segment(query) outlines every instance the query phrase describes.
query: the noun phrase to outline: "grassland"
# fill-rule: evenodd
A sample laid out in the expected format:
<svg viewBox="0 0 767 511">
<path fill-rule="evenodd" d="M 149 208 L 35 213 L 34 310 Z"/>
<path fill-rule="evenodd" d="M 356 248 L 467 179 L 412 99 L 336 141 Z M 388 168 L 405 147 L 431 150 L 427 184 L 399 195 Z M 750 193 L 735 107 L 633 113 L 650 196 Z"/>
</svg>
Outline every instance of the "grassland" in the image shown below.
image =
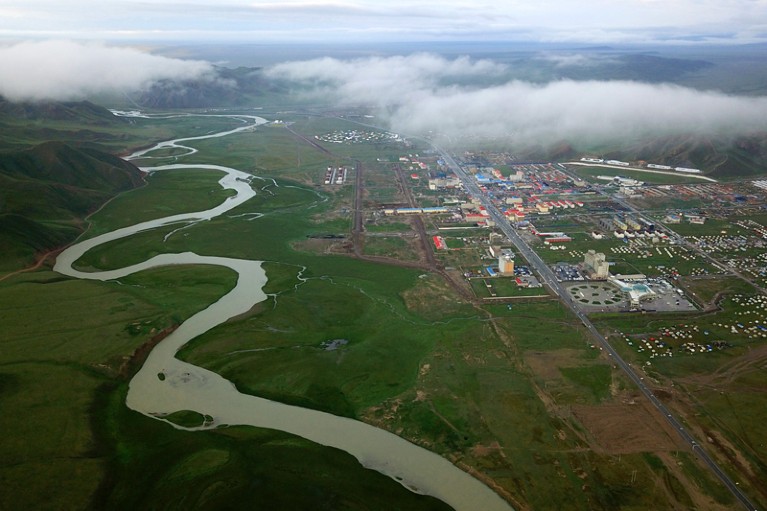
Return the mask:
<svg viewBox="0 0 767 511">
<path fill-rule="evenodd" d="M 153 173 L 146 179 L 152 184 L 140 191 L 142 207 L 136 209 L 136 202 L 128 191 L 104 205 L 99 212 L 99 216 L 103 221 L 89 229 L 85 236 L 92 237 L 117 228 L 129 226 L 142 222 L 175 214 L 206 210 L 219 204 L 235 192 L 228 190 L 223 190 L 217 181 L 224 175 L 222 173 L 208 170 L 185 170 L 182 176 L 173 176 L 171 171 Z M 110 225 L 105 231 L 100 227 L 102 223 Z M 172 205 L 167 200 L 173 195 Z"/>
<path fill-rule="evenodd" d="M 5 462 L 0 470 L 0 507 L 11 509 L 20 506 L 34 508 L 84 508 L 106 475 L 114 451 L 101 443 L 95 424 L 105 419 L 93 400 L 108 386 L 122 379 L 130 367 L 129 356 L 163 330 L 178 324 L 193 312 L 205 307 L 233 285 L 233 274 L 217 268 L 174 268 L 150 272 L 123 280 L 123 285 L 70 280 L 46 270 L 20 275 L 4 281 L 0 287 L 0 320 L 4 330 L 0 363 L 0 403 L 4 412 L 0 417 L 4 440 L 0 449 Z M 186 281 L 190 288 L 184 293 L 175 292 L 178 281 Z"/>
<path fill-rule="evenodd" d="M 80 149 L 58 142 L 47 142 L 24 150 L 3 152 L 0 156 L 0 247 L 0 271 L 11 271 L 21 266 L 34 263 L 37 257 L 73 240 L 83 229 L 83 218 L 116 193 L 138 186 L 143 182 L 141 172 L 131 165 L 107 153 L 91 149 Z"/>
<path fill-rule="evenodd" d="M 767 436 L 765 425 L 765 396 L 758 383 L 761 378 L 755 368 L 764 363 L 767 353 L 758 329 L 752 328 L 756 334 L 745 328 L 764 321 L 764 313 L 760 305 L 749 305 L 749 300 L 761 296 L 741 280 L 733 277 L 686 279 L 685 284 L 704 301 L 716 300 L 717 306 L 714 312 L 696 316 L 666 314 L 645 316 L 605 315 L 596 321 L 600 328 L 616 336 L 614 343 L 625 359 L 639 367 L 661 392 L 670 407 L 675 409 L 699 438 L 707 439 L 708 446 L 741 485 L 748 488 L 753 498 L 764 499 L 760 482 L 767 472 L 766 453 L 763 445 L 755 439 Z M 659 338 L 673 349 L 673 357 L 651 357 L 650 350 L 636 351 L 642 340 L 650 337 Z M 694 344 L 701 347 L 693 354 L 680 349 L 682 342 Z M 666 329 L 684 334 L 679 340 L 662 334 Z M 629 334 L 631 345 L 619 337 Z M 714 344 L 715 349 L 709 350 L 702 347 Z M 740 323 L 744 328 L 732 328 Z"/>
<path fill-rule="evenodd" d="M 673 174 L 663 174 L 652 172 L 645 172 L 627 169 L 623 169 L 603 167 L 593 167 L 577 165 L 572 165 L 567 168 L 572 172 L 591 182 L 605 184 L 609 181 L 598 179 L 598 176 L 619 176 L 638 180 L 646 183 L 659 184 L 701 183 L 705 181 L 681 173 Z"/>
<path fill-rule="evenodd" d="M 226 216 L 192 226 L 164 240 L 171 228 L 144 233 L 97 248 L 77 263 L 84 268 L 113 268 L 141 261 L 157 253 L 186 251 L 266 261 L 268 301 L 194 340 L 179 354 L 183 359 L 213 369 L 234 382 L 241 391 L 364 420 L 442 454 L 489 483 L 519 509 L 570 509 L 727 508 L 732 498 L 694 468 L 678 469 L 675 461 L 679 446 L 647 408 L 629 404 L 640 396 L 591 342 L 577 320 L 555 300 L 483 306 L 461 301 L 440 275 L 296 249 L 309 235 L 348 231 L 350 223 L 335 213 L 349 200 L 348 192 L 315 191 L 308 185 L 317 183 L 325 166 L 352 158 L 379 158 L 398 152 L 391 148 L 343 146 L 326 155 L 279 127 L 264 127 L 255 132 L 201 142 L 195 160 L 238 167 L 278 181 Z M 28 487 L 28 507 L 47 507 L 53 497 L 72 503 L 71 507 L 112 508 L 171 507 L 295 509 L 441 509 L 439 503 L 407 492 L 397 483 L 363 468 L 347 455 L 277 432 L 240 427 L 192 434 L 128 411 L 123 405 L 126 379 L 119 372 L 126 358 L 155 333 L 184 319 L 232 286 L 232 274 L 207 268 L 175 268 L 142 274 L 117 284 L 73 281 L 41 271 L 1 282 L 2 303 L 13 304 L 3 321 L 15 324 L 13 350 L 2 350 L 0 405 L 27 413 L 2 414 L 3 430 L 14 432 L 8 453 L 22 462 L 0 471 L 4 488 Z M 113 202 L 92 218 L 94 233 L 122 226 L 133 209 L 139 219 L 165 214 L 160 207 L 178 211 L 207 204 L 221 197 L 210 193 L 212 174 L 192 171 L 189 183 L 181 173 L 169 173 Z M 291 126 L 309 139 L 340 124 L 314 119 Z M 49 428 L 37 434 L 36 452 L 28 450 L 26 425 Z M 66 381 L 65 369 L 78 384 L 56 386 L 54 402 L 46 394 L 55 381 Z M 322 348 L 323 341 L 345 338 L 349 343 L 331 352 Z M 69 465 L 52 464 L 40 478 L 41 461 L 52 457 Z M 74 474 L 70 485 L 59 485 L 56 473 Z M 194 423 L 201 418 L 186 412 L 173 420 Z M 77 407 L 56 406 L 62 402 L 75 402 Z M 38 308 L 42 296 L 51 307 Z M 15 497 L 6 489 L 3 500 Z"/>
<path fill-rule="evenodd" d="M 289 435 L 263 431 L 229 429 L 223 432 L 187 433 L 129 411 L 123 406 L 126 382 L 156 338 L 225 293 L 234 283 L 234 274 L 219 268 L 177 267 L 150 271 L 109 283 L 71 280 L 45 270 L 14 276 L 0 283 L 0 321 L 4 325 L 0 358 L 0 405 L 4 411 L 0 422 L 5 438 L 0 451 L 5 462 L 0 470 L 0 508 L 85 509 L 192 506 L 201 508 L 288 509 L 389 509 L 393 504 L 404 509 L 445 509 L 441 502 L 413 494 L 385 476 L 362 468 L 356 460 L 339 451 L 318 446 Z M 225 195 L 211 186 L 216 173 L 191 171 L 188 175 L 158 174 L 147 186 L 112 202 L 95 217 L 94 231 L 102 232 L 126 224 L 179 211 L 209 207 Z M 318 199 L 316 193 L 288 187 L 262 211 L 285 211 Z M 191 414 L 177 420 L 194 420 Z M 275 254 L 288 249 L 282 244 Z M 294 279 L 298 268 L 290 267 Z M 253 206 L 264 205 L 258 198 Z"/>
<path fill-rule="evenodd" d="M 121 118 L 112 116 L 108 111 L 99 112 L 96 118 L 88 119 L 83 117 L 83 105 L 73 105 L 76 113 L 53 119 L 44 115 L 38 119 L 31 119 L 10 115 L 0 116 L 0 125 L 3 129 L 3 136 L 0 142 L 0 148 L 20 149 L 43 142 L 53 140 L 79 145 L 84 143 L 96 145 L 101 148 L 117 154 L 126 154 L 136 147 L 149 145 L 150 142 L 174 138 L 178 134 L 184 136 L 192 136 L 201 135 L 216 130 L 230 129 L 237 126 L 229 119 L 217 117 L 179 116 L 167 119 Z"/>
<path fill-rule="evenodd" d="M 253 428 L 228 428 L 207 432 L 185 432 L 172 429 L 168 425 L 139 415 L 123 407 L 126 388 L 122 387 L 111 393 L 109 402 L 105 403 L 108 421 L 103 424 L 102 434 L 119 440 L 114 447 L 120 455 L 108 478 L 91 501 L 94 509 L 178 508 L 189 507 L 196 509 L 312 509 L 329 510 L 390 509 L 392 505 L 404 510 L 442 510 L 448 507 L 435 499 L 408 492 L 394 480 L 373 471 L 363 469 L 354 458 L 343 452 L 315 444 L 289 434 Z"/>
</svg>

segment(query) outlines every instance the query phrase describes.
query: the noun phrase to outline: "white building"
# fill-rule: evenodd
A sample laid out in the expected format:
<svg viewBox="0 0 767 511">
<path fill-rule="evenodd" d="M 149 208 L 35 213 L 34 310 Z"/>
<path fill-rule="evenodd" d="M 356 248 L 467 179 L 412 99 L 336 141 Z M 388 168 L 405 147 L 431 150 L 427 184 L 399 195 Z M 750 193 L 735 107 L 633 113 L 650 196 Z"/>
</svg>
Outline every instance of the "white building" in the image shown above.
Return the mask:
<svg viewBox="0 0 767 511">
<path fill-rule="evenodd" d="M 602 280 L 609 278 L 609 263 L 606 261 L 604 253 L 598 253 L 593 250 L 588 250 L 584 257 L 584 269 L 590 273 L 592 279 Z"/>
</svg>

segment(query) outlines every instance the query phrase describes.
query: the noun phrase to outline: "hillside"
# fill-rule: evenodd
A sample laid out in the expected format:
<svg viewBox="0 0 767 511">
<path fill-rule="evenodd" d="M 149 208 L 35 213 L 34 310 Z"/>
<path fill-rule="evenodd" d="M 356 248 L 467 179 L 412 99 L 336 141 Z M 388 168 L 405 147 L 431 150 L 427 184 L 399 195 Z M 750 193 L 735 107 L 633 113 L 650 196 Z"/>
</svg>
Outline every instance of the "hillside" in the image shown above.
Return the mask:
<svg viewBox="0 0 767 511">
<path fill-rule="evenodd" d="M 11 102 L 0 96 L 0 150 L 4 151 L 21 150 L 45 141 L 56 140 L 71 142 L 80 145 L 85 143 L 108 147 L 110 151 L 117 152 L 136 145 L 129 120 L 113 115 L 108 109 L 88 101 L 66 102 L 52 101 L 30 102 Z"/>
<path fill-rule="evenodd" d="M 7 116 L 17 119 L 41 121 L 76 121 L 81 124 L 96 125 L 109 125 L 118 120 L 108 109 L 88 101 L 66 102 L 49 101 L 45 102 L 12 102 L 0 96 L 0 116 Z"/>
<path fill-rule="evenodd" d="M 700 168 L 710 176 L 719 179 L 726 179 L 767 174 L 767 135 L 757 135 L 729 140 L 720 140 L 696 136 L 680 136 L 664 137 L 621 148 L 615 148 L 602 152 L 606 158 L 636 161 L 640 160 L 673 166 Z"/>
<path fill-rule="evenodd" d="M 0 255 L 0 270 L 10 270 L 32 263 L 36 254 L 50 250 L 74 240 L 83 230 L 85 216 L 96 209 L 115 194 L 138 186 L 143 182 L 142 174 L 135 166 L 107 153 L 92 148 L 76 148 L 60 142 L 47 142 L 28 149 L 0 153 Z"/>
<path fill-rule="evenodd" d="M 680 135 L 628 141 L 623 144 L 599 145 L 584 143 L 571 143 L 564 141 L 548 146 L 530 146 L 515 148 L 514 154 L 519 161 L 561 161 L 580 157 L 586 154 L 597 155 L 604 158 L 631 161 L 646 161 L 652 163 L 701 169 L 709 176 L 719 179 L 729 179 L 763 175 L 767 174 L 767 133 L 729 140 L 717 139 L 691 135 Z"/>
</svg>

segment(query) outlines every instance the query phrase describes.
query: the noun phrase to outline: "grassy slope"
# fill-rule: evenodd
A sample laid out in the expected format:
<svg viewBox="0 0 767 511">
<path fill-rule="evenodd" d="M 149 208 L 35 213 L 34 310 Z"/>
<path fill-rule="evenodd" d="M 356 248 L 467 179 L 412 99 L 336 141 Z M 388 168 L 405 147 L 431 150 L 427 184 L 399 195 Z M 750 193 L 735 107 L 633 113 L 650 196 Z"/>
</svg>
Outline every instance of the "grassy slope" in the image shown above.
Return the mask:
<svg viewBox="0 0 767 511">
<path fill-rule="evenodd" d="M 83 218 L 118 192 L 137 186 L 143 182 L 142 175 L 137 168 L 111 155 L 89 148 L 77 149 L 65 144 L 49 142 L 21 151 L 6 152 L 0 158 L 0 245 L 3 254 L 0 258 L 0 268 L 9 269 L 30 263 L 35 253 L 47 251 L 73 240 L 82 229 Z"/>
</svg>

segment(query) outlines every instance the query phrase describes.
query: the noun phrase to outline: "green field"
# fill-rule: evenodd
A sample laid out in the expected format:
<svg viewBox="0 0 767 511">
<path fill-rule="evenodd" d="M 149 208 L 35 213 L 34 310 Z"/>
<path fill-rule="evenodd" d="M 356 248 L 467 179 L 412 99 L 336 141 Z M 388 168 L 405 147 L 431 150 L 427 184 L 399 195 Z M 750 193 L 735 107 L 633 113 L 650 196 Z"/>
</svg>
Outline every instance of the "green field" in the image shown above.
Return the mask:
<svg viewBox="0 0 767 511">
<path fill-rule="evenodd" d="M 661 174 L 650 172 L 645 172 L 627 169 L 622 169 L 603 167 L 593 167 L 577 165 L 571 165 L 567 168 L 576 174 L 589 181 L 595 183 L 607 184 L 609 181 L 598 179 L 597 176 L 619 176 L 638 180 L 651 184 L 701 183 L 706 181 L 692 177 L 681 173 L 673 174 Z"/>
<path fill-rule="evenodd" d="M 7 413 L 0 414 L 0 425 L 4 431 L 3 458 L 6 462 L 0 472 L 4 484 L 0 486 L 0 507 L 83 508 L 108 475 L 114 451 L 100 436 L 100 425 L 108 419 L 95 399 L 109 394 L 108 389 L 136 368 L 126 359 L 163 329 L 176 325 L 226 292 L 235 282 L 230 270 L 188 267 L 161 269 L 124 279 L 121 284 L 71 280 L 45 270 L 8 279 L 0 285 L 0 320 L 5 327 L 0 358 L 0 402 Z M 190 287 L 183 293 L 176 292 L 179 281 Z M 70 481 L 66 486 L 58 483 L 63 477 Z M 133 446 L 125 446 L 129 455 Z"/>
<path fill-rule="evenodd" d="M 323 167 L 356 158 L 374 161 L 400 154 L 398 146 L 334 145 L 329 156 L 279 127 L 264 127 L 252 132 L 194 143 L 201 151 L 189 160 L 236 167 L 271 179 L 254 199 L 211 221 L 194 224 L 165 239 L 178 225 L 142 233 L 95 248 L 76 264 L 85 269 L 119 268 L 161 253 L 184 252 L 266 261 L 268 300 L 206 333 L 182 349 L 178 357 L 218 372 L 243 392 L 369 422 L 445 456 L 493 484 L 517 509 L 644 509 L 691 508 L 691 491 L 712 502 L 727 502 L 728 495 L 695 469 L 675 471 L 667 465 L 676 448 L 658 452 L 652 441 L 626 450 L 601 446 L 599 434 L 585 426 L 572 411 L 621 405 L 635 396 L 629 383 L 591 343 L 580 322 L 557 301 L 515 301 L 512 307 L 463 302 L 439 274 L 296 249 L 312 234 L 349 234 L 348 191 L 313 190 Z M 205 432 L 185 432 L 127 410 L 124 404 L 127 382 L 142 360 L 127 358 L 158 333 L 213 302 L 235 284 L 229 270 L 205 267 L 170 267 L 107 283 L 69 280 L 44 269 L 0 282 L 1 320 L 7 326 L 0 354 L 0 405 L 5 412 L 0 421 L 7 438 L 0 451 L 7 464 L 0 468 L 0 507 L 57 508 L 444 509 L 442 504 L 410 492 L 386 476 L 364 469 L 349 455 L 280 432 L 231 426 Z M 140 220 L 209 207 L 227 195 L 215 188 L 216 172 L 157 172 L 144 187 L 119 196 L 91 218 L 93 233 L 105 232 Z M 292 128 L 308 138 L 347 125 L 341 119 L 296 119 Z M 368 236 L 365 245 L 368 254 L 403 257 L 402 238 Z M 599 325 L 609 329 L 648 328 L 639 316 L 604 316 Z M 451 232 L 449 258 L 482 249 Z M 199 424 L 204 418 L 189 410 L 170 417 L 175 424 Z M 403 222 L 375 227 L 383 233 L 407 231 Z M 337 338 L 349 341 L 334 351 L 324 350 L 321 343 Z M 491 284 L 512 294 L 510 278 Z M 713 370 L 724 353 L 707 357 Z M 387 177 L 376 176 L 375 184 L 385 191 Z M 691 480 L 707 482 L 713 489 L 689 485 Z M 185 118 L 178 129 L 185 130 L 194 122 Z M 762 419 L 756 411 L 742 423 Z M 61 484 L 60 474 L 68 474 L 70 484 Z M 709 407 L 724 407 L 711 399 Z"/>
<path fill-rule="evenodd" d="M 86 236 L 91 237 L 113 229 L 132 225 L 142 222 L 175 214 L 202 211 L 218 205 L 235 192 L 228 190 L 223 190 L 217 181 L 223 177 L 223 173 L 206 170 L 187 170 L 180 176 L 173 176 L 173 171 L 158 172 L 150 175 L 147 179 L 151 185 L 139 191 L 127 192 L 117 197 L 104 206 L 99 212 L 99 218 L 105 219 L 100 223 L 108 223 L 109 227 L 100 229 L 96 225 L 89 229 Z M 143 206 L 136 209 L 136 202 L 130 193 L 140 193 Z M 174 197 L 172 205 L 167 203 L 170 196 Z"/>
</svg>

